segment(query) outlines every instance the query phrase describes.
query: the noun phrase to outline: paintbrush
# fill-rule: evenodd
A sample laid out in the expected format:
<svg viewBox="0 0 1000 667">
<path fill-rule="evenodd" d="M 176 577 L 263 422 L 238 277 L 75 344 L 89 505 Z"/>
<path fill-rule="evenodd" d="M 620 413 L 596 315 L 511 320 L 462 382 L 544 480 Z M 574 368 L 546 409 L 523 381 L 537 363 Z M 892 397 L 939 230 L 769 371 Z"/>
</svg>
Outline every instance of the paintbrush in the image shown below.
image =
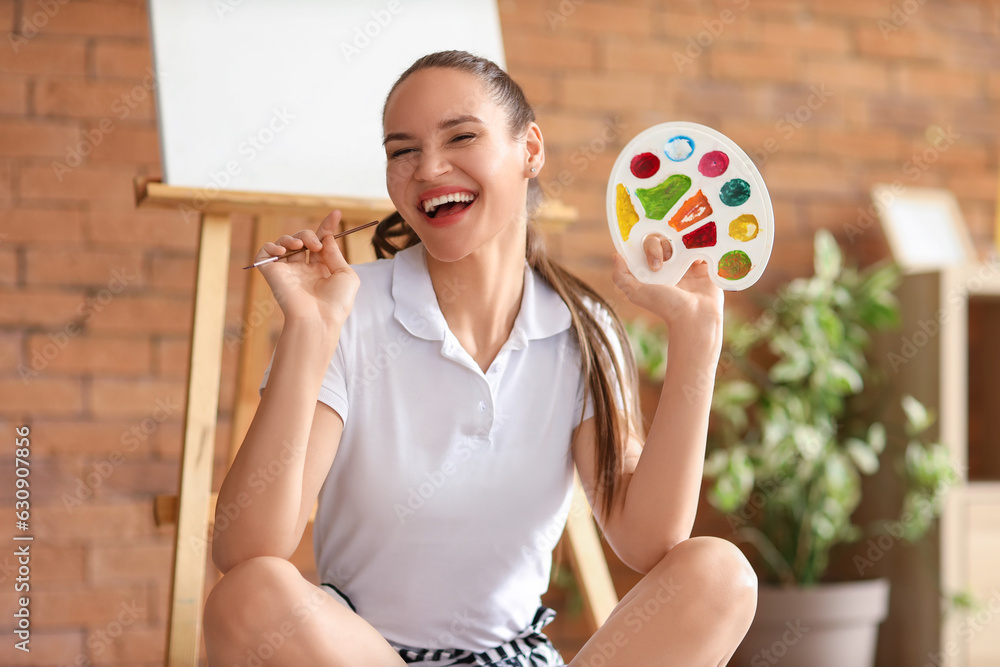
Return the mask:
<svg viewBox="0 0 1000 667">
<path fill-rule="evenodd" d="M 303 246 L 302 248 L 286 252 L 284 254 L 271 257 L 242 268 L 247 269 L 260 266 L 273 261 L 286 258 L 297 253 L 307 250 L 307 246 Z M 369 222 L 338 233 L 333 236 L 334 240 L 357 231 L 370 227 L 379 223 L 379 219 Z"/>
</svg>

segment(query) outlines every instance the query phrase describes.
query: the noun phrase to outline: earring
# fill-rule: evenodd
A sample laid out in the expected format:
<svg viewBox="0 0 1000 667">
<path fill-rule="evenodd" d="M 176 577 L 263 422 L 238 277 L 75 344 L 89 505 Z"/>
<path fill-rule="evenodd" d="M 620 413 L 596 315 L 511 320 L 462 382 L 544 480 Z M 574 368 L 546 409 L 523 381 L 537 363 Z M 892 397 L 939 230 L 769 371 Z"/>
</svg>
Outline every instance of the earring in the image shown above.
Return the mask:
<svg viewBox="0 0 1000 667">
<path fill-rule="evenodd" d="M 530 170 L 533 174 L 536 170 L 537 169 L 533 167 L 532 166 Z"/>
</svg>

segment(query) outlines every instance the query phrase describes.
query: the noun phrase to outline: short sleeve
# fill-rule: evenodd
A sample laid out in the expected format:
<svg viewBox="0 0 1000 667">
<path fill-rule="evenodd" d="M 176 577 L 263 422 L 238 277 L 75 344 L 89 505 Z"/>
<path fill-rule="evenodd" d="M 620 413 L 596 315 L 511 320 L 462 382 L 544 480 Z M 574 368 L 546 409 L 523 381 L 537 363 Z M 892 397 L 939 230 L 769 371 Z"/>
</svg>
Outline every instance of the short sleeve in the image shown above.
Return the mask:
<svg viewBox="0 0 1000 667">
<path fill-rule="evenodd" d="M 317 399 L 332 408 L 346 424 L 349 409 L 348 390 L 346 379 L 347 375 L 344 362 L 345 358 L 344 349 L 346 344 L 343 331 L 340 340 L 324 376 Z M 258 390 L 260 394 L 267 383 L 274 360 L 274 353 L 272 352 L 271 360 L 265 370 Z"/>
<path fill-rule="evenodd" d="M 623 372 L 627 369 L 625 352 L 622 343 L 615 329 L 611 315 L 605 308 L 589 299 L 585 299 L 584 302 L 593 315 L 610 342 L 611 348 L 619 365 Z M 589 388 L 581 379 L 580 389 L 578 395 L 577 415 L 582 415 L 582 422 L 594 416 L 594 400 L 587 400 L 584 407 L 584 400 Z M 611 380 L 616 404 L 620 410 L 624 410 L 626 403 L 621 385 L 616 377 L 612 376 Z"/>
</svg>

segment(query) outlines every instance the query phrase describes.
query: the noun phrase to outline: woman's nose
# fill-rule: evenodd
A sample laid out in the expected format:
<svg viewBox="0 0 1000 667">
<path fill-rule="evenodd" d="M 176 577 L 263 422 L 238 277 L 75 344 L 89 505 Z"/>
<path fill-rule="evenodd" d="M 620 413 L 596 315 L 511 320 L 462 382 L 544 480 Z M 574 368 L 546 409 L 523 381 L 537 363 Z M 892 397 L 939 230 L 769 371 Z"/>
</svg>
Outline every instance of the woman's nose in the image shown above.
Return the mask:
<svg viewBox="0 0 1000 667">
<path fill-rule="evenodd" d="M 414 178 L 418 180 L 425 181 L 432 180 L 446 173 L 450 170 L 450 164 L 439 151 L 423 151 L 418 158 L 418 165 L 414 172 Z"/>
</svg>

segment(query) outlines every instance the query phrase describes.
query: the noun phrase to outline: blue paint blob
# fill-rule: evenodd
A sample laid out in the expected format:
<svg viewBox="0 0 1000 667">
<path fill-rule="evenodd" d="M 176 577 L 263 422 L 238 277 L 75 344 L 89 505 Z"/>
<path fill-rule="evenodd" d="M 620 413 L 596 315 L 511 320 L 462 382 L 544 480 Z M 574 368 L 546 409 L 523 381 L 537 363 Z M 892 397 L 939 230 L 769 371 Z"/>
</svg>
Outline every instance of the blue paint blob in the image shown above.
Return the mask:
<svg viewBox="0 0 1000 667">
<path fill-rule="evenodd" d="M 672 161 L 677 162 L 683 161 L 687 159 L 693 154 L 695 146 L 693 140 L 686 136 L 681 135 L 677 135 L 666 142 L 664 149 L 666 157 Z"/>
</svg>

